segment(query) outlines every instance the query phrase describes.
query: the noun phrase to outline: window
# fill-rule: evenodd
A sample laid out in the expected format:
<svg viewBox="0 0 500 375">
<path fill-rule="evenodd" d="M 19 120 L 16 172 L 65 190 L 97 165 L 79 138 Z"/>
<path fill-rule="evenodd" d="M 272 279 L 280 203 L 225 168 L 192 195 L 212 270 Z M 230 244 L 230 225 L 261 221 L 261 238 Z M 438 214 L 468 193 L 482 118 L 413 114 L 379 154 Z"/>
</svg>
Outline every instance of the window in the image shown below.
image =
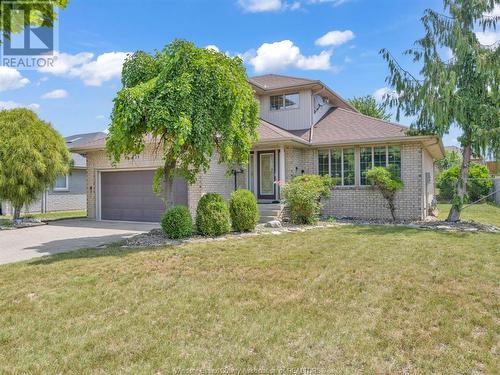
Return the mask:
<svg viewBox="0 0 500 375">
<path fill-rule="evenodd" d="M 286 94 L 271 96 L 270 99 L 270 109 L 273 110 L 292 109 L 299 108 L 299 97 L 300 99 L 299 93 L 292 93 L 290 94 Z"/>
<path fill-rule="evenodd" d="M 338 186 L 349 186 L 355 184 L 355 175 L 354 148 L 336 148 L 329 150 L 320 150 L 318 153 L 318 171 L 320 175 L 329 175 L 336 180 Z"/>
<path fill-rule="evenodd" d="M 276 96 L 271 96 L 270 99 L 271 105 L 270 109 L 273 110 L 278 110 L 283 109 L 283 95 L 278 95 Z"/>
<path fill-rule="evenodd" d="M 343 149 L 343 185 L 347 186 L 351 186 L 355 185 L 355 152 L 353 147 L 348 149 Z"/>
<path fill-rule="evenodd" d="M 374 167 L 392 167 L 399 178 L 401 174 L 401 155 L 399 146 L 379 146 L 377 147 L 364 147 L 360 149 L 360 165 L 361 185 L 368 185 L 365 175 L 366 171 Z"/>
<path fill-rule="evenodd" d="M 368 185 L 365 174 L 367 170 L 371 169 L 373 167 L 373 163 L 372 156 L 373 156 L 371 147 L 364 147 L 360 149 L 360 167 L 361 185 Z"/>
<path fill-rule="evenodd" d="M 399 177 L 401 177 L 401 154 L 400 147 L 398 146 L 389 146 L 388 149 L 388 160 L 387 164 L 388 166 L 392 166 L 394 169 L 395 174 Z"/>
<path fill-rule="evenodd" d="M 55 181 L 53 190 L 58 191 L 68 190 L 68 175 L 63 175 L 65 176 L 58 176 Z"/>
<path fill-rule="evenodd" d="M 320 150 L 318 154 L 318 169 L 319 175 L 329 175 L 329 151 L 327 150 Z"/>
</svg>

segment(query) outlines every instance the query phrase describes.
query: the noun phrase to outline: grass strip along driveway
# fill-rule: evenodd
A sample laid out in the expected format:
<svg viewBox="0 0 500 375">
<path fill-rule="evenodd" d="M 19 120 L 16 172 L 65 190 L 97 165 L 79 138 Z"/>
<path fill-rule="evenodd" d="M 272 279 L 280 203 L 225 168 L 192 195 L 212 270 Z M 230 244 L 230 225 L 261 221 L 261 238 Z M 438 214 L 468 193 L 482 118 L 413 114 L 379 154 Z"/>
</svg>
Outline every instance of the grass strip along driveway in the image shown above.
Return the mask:
<svg viewBox="0 0 500 375">
<path fill-rule="evenodd" d="M 325 372 L 410 373 L 498 373 L 500 279 L 500 235 L 484 233 L 452 233 L 377 226 L 343 226 L 334 228 L 187 245 L 151 250 L 136 250 L 113 247 L 106 250 L 86 250 L 15 264 L 0 266 L 0 373 L 171 373 L 176 369 L 225 368 L 241 369 L 314 368 Z"/>
</svg>

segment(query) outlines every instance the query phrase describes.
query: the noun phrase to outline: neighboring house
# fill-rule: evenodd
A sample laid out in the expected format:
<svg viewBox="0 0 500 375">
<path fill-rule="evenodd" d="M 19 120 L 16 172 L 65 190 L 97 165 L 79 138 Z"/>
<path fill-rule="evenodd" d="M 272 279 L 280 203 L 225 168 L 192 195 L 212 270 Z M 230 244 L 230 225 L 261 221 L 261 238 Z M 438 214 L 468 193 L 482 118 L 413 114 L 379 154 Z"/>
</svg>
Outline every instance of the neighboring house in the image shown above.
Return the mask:
<svg viewBox="0 0 500 375">
<path fill-rule="evenodd" d="M 58 211 L 85 210 L 87 206 L 86 187 L 87 170 L 85 157 L 77 153 L 71 153 L 72 161 L 72 166 L 68 175 L 58 177 L 53 186 L 49 188 L 41 194 L 40 199 L 28 206 L 23 208 L 23 213 L 34 213 Z M 105 137 L 106 133 L 96 132 L 98 133 L 79 134 L 64 138 L 69 148 L 75 147 Z M 1 202 L 1 214 L 13 214 L 13 208 L 9 202 Z"/>
<path fill-rule="evenodd" d="M 390 218 L 390 212 L 380 192 L 368 185 L 363 173 L 373 166 L 395 165 L 399 170 L 405 187 L 396 196 L 396 216 L 401 219 L 424 219 L 428 214 L 434 195 L 433 160 L 445 156 L 441 139 L 435 136 L 409 136 L 405 134 L 406 127 L 362 115 L 345 100 L 320 81 L 277 75 L 265 75 L 248 79 L 260 103 L 261 124 L 259 130 L 260 138 L 254 145 L 247 168 L 235 178 L 237 186 L 251 190 L 262 204 L 281 200 L 280 185 L 300 174 L 329 174 L 339 181 L 323 210 L 324 215 L 363 218 Z M 151 190 L 154 169 L 162 166 L 161 156 L 155 153 L 152 146 L 147 146 L 143 153 L 132 159 L 124 159 L 113 167 L 105 152 L 105 136 L 71 149 L 87 157 L 88 184 L 87 188 L 88 216 L 95 219 L 158 221 L 164 209 L 163 203 Z M 206 192 L 218 192 L 228 199 L 235 186 L 234 179 L 226 176 L 227 166 L 218 164 L 215 156 L 208 172 L 200 175 L 195 184 L 189 185 L 181 179 L 176 179 L 174 188 L 176 204 L 186 204 L 194 215 L 199 198 Z"/>
</svg>

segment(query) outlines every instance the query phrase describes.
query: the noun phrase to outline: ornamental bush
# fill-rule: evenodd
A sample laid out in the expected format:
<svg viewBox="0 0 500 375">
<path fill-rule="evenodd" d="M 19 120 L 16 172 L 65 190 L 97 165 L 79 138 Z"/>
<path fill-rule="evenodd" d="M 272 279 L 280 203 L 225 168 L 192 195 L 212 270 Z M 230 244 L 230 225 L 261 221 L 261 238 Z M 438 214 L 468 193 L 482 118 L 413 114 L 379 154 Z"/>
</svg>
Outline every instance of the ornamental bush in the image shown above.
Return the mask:
<svg viewBox="0 0 500 375">
<path fill-rule="evenodd" d="M 202 197 L 198 203 L 196 215 L 196 225 L 199 233 L 206 236 L 217 236 L 228 233 L 231 229 L 229 209 L 227 204 L 219 193 L 207 193 Z"/>
<path fill-rule="evenodd" d="M 466 201 L 474 202 L 486 196 L 490 192 L 493 183 L 489 177 L 489 173 L 486 166 L 475 163 L 470 163 L 468 176 Z M 460 172 L 461 166 L 459 165 L 454 165 L 440 174 L 437 179 L 437 186 L 439 190 L 439 195 L 440 199 L 448 200 L 452 200 L 456 192 L 456 186 Z"/>
<path fill-rule="evenodd" d="M 392 168 L 379 167 L 375 167 L 365 172 L 367 180 L 374 186 L 380 190 L 383 196 L 388 202 L 388 203 L 393 220 L 396 220 L 395 213 L 395 206 L 394 201 L 396 192 L 403 188 L 403 183 Z"/>
<path fill-rule="evenodd" d="M 166 210 L 161 219 L 161 227 L 165 234 L 170 238 L 174 239 L 186 237 L 191 236 L 193 228 L 193 224 L 191 214 L 189 210 L 186 206 L 179 205 Z"/>
<path fill-rule="evenodd" d="M 241 232 L 246 232 L 254 230 L 259 218 L 259 213 L 256 199 L 253 193 L 248 190 L 242 189 L 238 189 L 232 193 L 229 205 L 229 207 L 232 225 L 234 230 Z"/>
<path fill-rule="evenodd" d="M 296 224 L 311 224 L 316 222 L 321 208 L 321 200 L 330 198 L 331 190 L 335 183 L 333 179 L 329 176 L 309 175 L 302 175 L 295 178 L 283 186 L 283 194 L 287 208 L 288 208 L 291 221 Z"/>
</svg>

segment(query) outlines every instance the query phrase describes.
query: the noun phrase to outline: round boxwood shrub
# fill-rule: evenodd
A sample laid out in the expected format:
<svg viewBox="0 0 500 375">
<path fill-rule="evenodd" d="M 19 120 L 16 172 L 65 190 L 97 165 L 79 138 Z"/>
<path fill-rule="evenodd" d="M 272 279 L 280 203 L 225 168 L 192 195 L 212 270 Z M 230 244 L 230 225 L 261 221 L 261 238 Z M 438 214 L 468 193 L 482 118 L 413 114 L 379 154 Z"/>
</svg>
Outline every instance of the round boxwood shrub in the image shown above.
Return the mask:
<svg viewBox="0 0 500 375">
<path fill-rule="evenodd" d="M 167 209 L 161 218 L 161 227 L 165 234 L 170 238 L 174 239 L 186 237 L 191 236 L 193 228 L 193 224 L 191 214 L 189 210 L 186 206 L 179 205 L 169 209 Z"/>
<path fill-rule="evenodd" d="M 232 225 L 234 230 L 242 232 L 246 232 L 254 230 L 259 218 L 259 213 L 256 198 L 251 191 L 243 189 L 238 189 L 232 193 L 229 205 Z"/>
<path fill-rule="evenodd" d="M 489 177 L 489 172 L 486 166 L 475 163 L 469 163 L 469 172 L 468 176 L 466 201 L 473 202 L 487 195 L 490 191 L 493 183 Z M 456 186 L 460 172 L 461 166 L 459 165 L 455 165 L 446 170 L 439 175 L 437 179 L 437 186 L 439 190 L 439 198 L 445 200 L 452 200 L 456 192 Z"/>
<path fill-rule="evenodd" d="M 217 236 L 228 233 L 231 229 L 229 209 L 227 204 L 219 193 L 207 193 L 202 197 L 198 203 L 196 214 L 196 224 L 198 232 L 203 235 L 210 236 Z"/>
</svg>

